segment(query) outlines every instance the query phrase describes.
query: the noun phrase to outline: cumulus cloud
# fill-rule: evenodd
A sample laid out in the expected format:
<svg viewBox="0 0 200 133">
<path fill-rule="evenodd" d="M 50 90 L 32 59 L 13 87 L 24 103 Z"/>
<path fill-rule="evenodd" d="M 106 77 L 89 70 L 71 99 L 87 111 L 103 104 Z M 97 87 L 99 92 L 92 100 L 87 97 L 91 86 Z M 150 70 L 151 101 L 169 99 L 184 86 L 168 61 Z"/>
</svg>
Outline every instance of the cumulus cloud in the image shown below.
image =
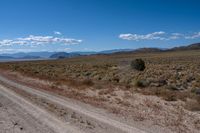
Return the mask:
<svg viewBox="0 0 200 133">
<path fill-rule="evenodd" d="M 7 46 L 13 45 L 12 44 L 12 40 L 4 39 L 6 40 L 1 40 L 0 43 L 0 45 Z"/>
<path fill-rule="evenodd" d="M 158 32 L 155 32 L 144 35 L 134 34 L 129 34 L 131 33 L 127 34 L 121 34 L 120 33 L 119 38 L 126 40 L 133 40 L 137 41 L 142 40 L 162 40 L 166 38 L 162 37 L 163 34 L 164 36 L 165 32 L 161 31 Z"/>
<path fill-rule="evenodd" d="M 21 38 L 17 38 L 12 40 L 10 39 L 0 40 L 0 46 L 4 46 L 21 45 L 28 45 L 33 46 L 37 45 L 52 44 L 60 44 L 69 45 L 78 44 L 82 42 L 82 40 L 75 39 L 69 38 L 58 37 L 50 36 L 40 36 L 30 35 L 27 37 Z"/>
<path fill-rule="evenodd" d="M 185 39 L 193 39 L 200 38 L 200 32 L 196 33 L 192 34 L 194 35 L 186 36 Z"/>
<path fill-rule="evenodd" d="M 195 39 L 200 38 L 200 32 L 191 34 L 190 35 L 186 35 L 181 33 L 168 33 L 161 31 L 157 32 L 155 32 L 147 34 L 142 35 L 140 34 L 129 34 L 131 33 L 125 34 L 120 34 L 119 37 L 120 39 L 127 40 L 137 41 L 146 40 L 169 40 L 184 39 Z"/>
<path fill-rule="evenodd" d="M 62 33 L 58 31 L 54 31 L 54 34 L 57 35 L 62 35 Z"/>
<path fill-rule="evenodd" d="M 171 33 L 167 39 L 165 40 L 174 40 L 182 38 L 184 38 L 184 34 L 178 33 Z"/>
</svg>

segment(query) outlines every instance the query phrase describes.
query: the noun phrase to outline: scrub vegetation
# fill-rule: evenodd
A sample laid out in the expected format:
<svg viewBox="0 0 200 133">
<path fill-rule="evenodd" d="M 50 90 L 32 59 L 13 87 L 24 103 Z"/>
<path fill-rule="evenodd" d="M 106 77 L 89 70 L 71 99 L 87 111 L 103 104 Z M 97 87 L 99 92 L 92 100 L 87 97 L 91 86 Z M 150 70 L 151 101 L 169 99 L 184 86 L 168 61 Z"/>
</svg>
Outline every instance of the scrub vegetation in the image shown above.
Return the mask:
<svg viewBox="0 0 200 133">
<path fill-rule="evenodd" d="M 0 66 L 1 69 L 7 69 L 15 72 L 19 72 L 24 75 L 54 82 L 53 86 L 60 85 L 66 85 L 82 89 L 90 87 L 94 89 L 106 88 L 106 86 L 119 86 L 128 90 L 142 93 L 146 95 L 155 95 L 163 98 L 168 101 L 174 101 L 178 100 L 187 101 L 187 99 L 192 99 L 196 101 L 193 108 L 191 104 L 186 107 L 191 110 L 200 110 L 199 102 L 200 92 L 200 50 L 192 50 L 190 51 L 183 51 L 147 53 L 119 53 L 108 55 L 99 55 L 85 56 L 73 58 L 55 60 L 45 61 L 29 61 L 23 62 L 1 63 Z"/>
</svg>

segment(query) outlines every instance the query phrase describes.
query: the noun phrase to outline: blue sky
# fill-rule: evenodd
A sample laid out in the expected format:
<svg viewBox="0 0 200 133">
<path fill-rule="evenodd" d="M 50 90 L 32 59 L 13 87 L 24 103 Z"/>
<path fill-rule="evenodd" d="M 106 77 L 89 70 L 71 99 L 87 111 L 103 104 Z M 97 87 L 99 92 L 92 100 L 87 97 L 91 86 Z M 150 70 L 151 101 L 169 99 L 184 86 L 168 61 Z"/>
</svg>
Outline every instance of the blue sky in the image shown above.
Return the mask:
<svg viewBox="0 0 200 133">
<path fill-rule="evenodd" d="M 144 47 L 155 47 L 166 48 L 200 42 L 200 0 L 0 0 L 0 53 L 12 52 L 48 51 L 96 51 L 112 49 L 119 49 L 130 48 L 132 49 Z"/>
</svg>

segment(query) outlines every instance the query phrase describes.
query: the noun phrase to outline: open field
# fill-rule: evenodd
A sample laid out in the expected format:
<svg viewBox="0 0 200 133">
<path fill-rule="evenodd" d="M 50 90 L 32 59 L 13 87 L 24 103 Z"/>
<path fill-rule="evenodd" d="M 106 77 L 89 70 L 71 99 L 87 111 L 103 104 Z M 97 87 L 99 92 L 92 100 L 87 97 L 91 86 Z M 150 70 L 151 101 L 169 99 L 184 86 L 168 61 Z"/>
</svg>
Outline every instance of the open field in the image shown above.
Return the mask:
<svg viewBox="0 0 200 133">
<path fill-rule="evenodd" d="M 23 75 L 27 76 L 47 80 L 55 82 L 52 87 L 59 85 L 66 85 L 71 86 L 82 89 L 90 87 L 94 89 L 100 89 L 110 85 L 120 86 L 124 89 L 143 88 L 136 91 L 141 91 L 147 94 L 154 94 L 165 97 L 163 98 L 170 101 L 180 99 L 185 101 L 187 97 L 192 98 L 196 97 L 195 92 L 199 93 L 200 81 L 200 51 L 196 51 L 165 52 L 163 53 L 151 53 L 129 54 L 101 55 L 75 58 L 59 60 L 49 61 L 16 62 L 12 63 L 1 63 L 0 68 L 10 70 L 13 72 L 19 72 Z M 141 58 L 145 60 L 146 64 L 146 69 L 142 72 L 131 69 L 130 62 L 137 58 Z M 163 96 L 162 93 L 166 93 L 170 95 Z M 171 91 L 174 94 L 171 97 Z"/>
<path fill-rule="evenodd" d="M 58 60 L 44 61 L 32 61 L 20 62 L 0 63 L 1 74 L 9 79 L 22 84 L 36 88 L 40 90 L 44 90 L 57 95 L 66 97 L 77 100 L 108 111 L 109 112 L 120 118 L 120 120 L 131 125 L 137 123 L 142 130 L 147 126 L 150 132 L 176 132 L 198 132 L 200 129 L 200 67 L 200 50 L 195 50 L 191 51 L 166 52 L 144 53 L 124 53 L 109 55 L 97 55 Z M 142 58 L 146 64 L 146 69 L 143 71 L 139 71 L 132 69 L 130 65 L 132 60 L 137 58 Z"/>
</svg>

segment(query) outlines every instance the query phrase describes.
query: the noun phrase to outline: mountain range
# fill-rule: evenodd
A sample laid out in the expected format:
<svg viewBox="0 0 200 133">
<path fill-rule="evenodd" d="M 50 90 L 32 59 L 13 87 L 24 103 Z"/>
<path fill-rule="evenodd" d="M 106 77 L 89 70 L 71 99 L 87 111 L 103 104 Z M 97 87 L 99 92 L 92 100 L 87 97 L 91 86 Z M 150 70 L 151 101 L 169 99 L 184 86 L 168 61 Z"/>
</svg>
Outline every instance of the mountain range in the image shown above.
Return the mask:
<svg viewBox="0 0 200 133">
<path fill-rule="evenodd" d="M 80 56 L 85 55 L 103 54 L 121 53 L 142 53 L 156 52 L 173 51 L 180 51 L 191 50 L 195 50 L 200 49 L 200 43 L 194 43 L 196 44 L 187 45 L 189 46 L 184 46 L 176 47 L 168 49 L 152 48 L 148 48 L 130 49 L 120 49 L 108 50 L 97 52 L 94 51 L 82 52 L 81 51 L 68 53 L 66 52 L 46 52 L 48 51 L 40 52 L 31 52 L 27 53 L 23 52 L 10 54 L 3 53 L 5 54 L 0 54 L 0 60 L 5 60 L 22 59 L 47 59 L 68 58 Z"/>
</svg>

